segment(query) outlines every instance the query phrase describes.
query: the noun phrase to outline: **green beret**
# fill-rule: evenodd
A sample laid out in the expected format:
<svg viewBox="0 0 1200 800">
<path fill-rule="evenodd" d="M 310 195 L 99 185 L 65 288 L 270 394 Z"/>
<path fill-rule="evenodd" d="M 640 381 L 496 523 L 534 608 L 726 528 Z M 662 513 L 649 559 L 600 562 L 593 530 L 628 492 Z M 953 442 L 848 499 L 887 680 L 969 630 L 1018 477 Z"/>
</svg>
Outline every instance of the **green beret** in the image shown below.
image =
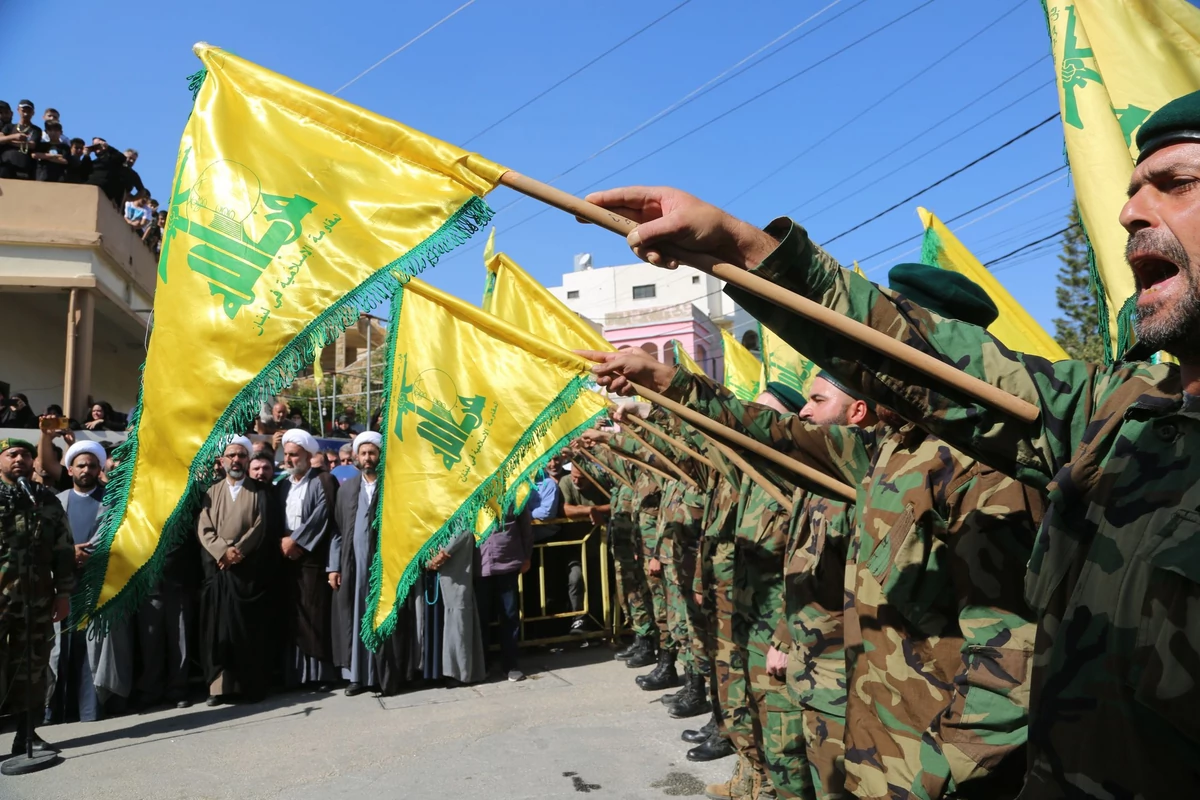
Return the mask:
<svg viewBox="0 0 1200 800">
<path fill-rule="evenodd" d="M 1186 141 L 1200 141 L 1200 90 L 1172 100 L 1153 113 L 1141 126 L 1137 134 L 1136 143 L 1139 149 L 1138 164 L 1155 151 L 1171 144 Z"/>
<path fill-rule="evenodd" d="M 913 302 L 941 316 L 966 322 L 985 328 L 997 319 L 999 312 L 995 304 L 983 289 L 965 276 L 953 271 L 917 263 L 902 263 L 889 270 L 889 288 Z"/>
<path fill-rule="evenodd" d="M 781 382 L 769 382 L 766 386 L 766 391 L 771 394 L 791 413 L 797 413 L 807 404 L 807 400 L 801 393 Z"/>
<path fill-rule="evenodd" d="M 14 448 L 21 448 L 26 449 L 32 456 L 36 451 L 35 446 L 28 441 L 16 438 L 0 439 L 0 454 Z"/>
<path fill-rule="evenodd" d="M 836 388 L 852 398 L 863 401 L 867 404 L 869 410 L 873 412 L 875 407 L 873 402 L 859 391 L 852 389 L 839 380 L 826 370 L 821 370 L 815 377 L 825 380 Z"/>
</svg>

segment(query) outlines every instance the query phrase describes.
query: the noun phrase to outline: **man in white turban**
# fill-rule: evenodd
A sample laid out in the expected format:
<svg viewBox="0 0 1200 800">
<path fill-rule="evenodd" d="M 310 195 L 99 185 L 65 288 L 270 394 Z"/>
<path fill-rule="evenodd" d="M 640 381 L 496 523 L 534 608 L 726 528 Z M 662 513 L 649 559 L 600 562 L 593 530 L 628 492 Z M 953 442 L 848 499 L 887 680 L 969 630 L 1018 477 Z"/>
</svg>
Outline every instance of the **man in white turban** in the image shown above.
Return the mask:
<svg viewBox="0 0 1200 800">
<path fill-rule="evenodd" d="M 349 684 L 344 693 L 350 697 L 371 689 L 386 694 L 395 694 L 407 679 L 409 627 L 405 616 L 401 615 L 396 631 L 377 654 L 370 653 L 361 640 L 360 624 L 366 610 L 370 587 L 370 567 L 375 557 L 377 538 L 372 531 L 378 508 L 377 471 L 382 443 L 381 434 L 374 432 L 359 433 L 350 445 L 360 474 L 348 479 L 339 487 L 335 513 L 337 528 L 330 550 L 329 581 L 334 591 L 334 613 L 333 632 L 334 660 Z"/>
<path fill-rule="evenodd" d="M 332 663 L 331 620 L 332 589 L 326 576 L 333 528 L 332 507 L 336 497 L 336 480 L 332 487 L 321 481 L 310 467 L 312 456 L 321 449 L 313 435 L 299 429 L 291 429 L 283 434 L 284 466 L 287 477 L 278 483 L 279 505 L 284 511 L 283 536 L 279 547 L 285 560 L 283 583 L 288 594 L 286 600 L 286 618 L 289 624 L 284 673 L 285 685 L 291 688 L 305 685 L 327 692 L 338 676 Z"/>
<path fill-rule="evenodd" d="M 208 706 L 216 706 L 234 695 L 244 702 L 256 702 L 264 696 L 270 670 L 269 657 L 272 638 L 271 592 L 281 561 L 277 528 L 270 522 L 272 487 L 248 477 L 252 448 L 249 438 L 239 436 L 229 440 L 220 459 L 225 478 L 209 488 L 203 499 L 197 529 L 203 573 L 200 601 L 200 641 L 202 662 L 209 691 Z"/>
<path fill-rule="evenodd" d="M 52 693 L 49 702 L 50 717 L 52 722 L 95 721 L 103 717 L 105 704 L 112 698 L 128 698 L 132 688 L 134 654 L 132 630 L 126 622 L 115 625 L 105 637 L 89 640 L 86 631 L 63 631 L 56 622 L 56 638 L 50 661 L 50 672 L 53 679 Z M 80 439 L 70 446 L 61 462 L 71 479 L 72 487 L 60 493 L 58 498 L 66 512 L 75 547 L 77 568 L 82 568 L 95 548 L 105 489 L 98 479 L 108 456 L 99 442 Z"/>
</svg>

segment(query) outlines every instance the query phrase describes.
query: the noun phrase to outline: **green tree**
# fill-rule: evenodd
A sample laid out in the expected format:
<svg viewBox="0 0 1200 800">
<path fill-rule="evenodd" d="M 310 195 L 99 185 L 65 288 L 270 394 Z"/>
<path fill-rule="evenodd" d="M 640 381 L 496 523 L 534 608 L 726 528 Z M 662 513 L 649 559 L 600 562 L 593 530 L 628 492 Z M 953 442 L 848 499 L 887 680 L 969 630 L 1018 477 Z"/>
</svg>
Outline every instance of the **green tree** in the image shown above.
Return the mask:
<svg viewBox="0 0 1200 800">
<path fill-rule="evenodd" d="M 1060 285 L 1056 290 L 1057 305 L 1064 316 L 1053 320 L 1056 328 L 1055 338 L 1071 358 L 1103 363 L 1103 343 L 1099 331 L 1099 307 L 1091 285 L 1087 244 L 1082 227 L 1077 204 L 1073 203 L 1068 219 L 1076 225 L 1063 234 L 1058 277 Z"/>
</svg>

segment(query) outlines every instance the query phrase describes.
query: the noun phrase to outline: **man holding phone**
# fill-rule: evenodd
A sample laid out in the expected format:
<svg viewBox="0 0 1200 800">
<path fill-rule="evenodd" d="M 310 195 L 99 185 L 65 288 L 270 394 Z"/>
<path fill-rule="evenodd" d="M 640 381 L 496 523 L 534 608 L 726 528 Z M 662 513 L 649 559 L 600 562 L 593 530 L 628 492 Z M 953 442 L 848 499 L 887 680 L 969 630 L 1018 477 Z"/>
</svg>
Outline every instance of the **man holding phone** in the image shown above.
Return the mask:
<svg viewBox="0 0 1200 800">
<path fill-rule="evenodd" d="M 93 158 L 91 170 L 87 180 L 88 184 L 99 187 L 114 204 L 123 201 L 126 185 L 126 158 L 124 154 L 112 147 L 101 137 L 93 137 L 92 144 L 86 148 Z"/>
<path fill-rule="evenodd" d="M 14 124 L 9 122 L 0 129 L 0 178 L 35 179 L 36 162 L 33 157 L 43 137 L 43 131 L 32 122 L 34 107 L 33 103 L 25 98 L 18 102 L 18 122 Z"/>
</svg>

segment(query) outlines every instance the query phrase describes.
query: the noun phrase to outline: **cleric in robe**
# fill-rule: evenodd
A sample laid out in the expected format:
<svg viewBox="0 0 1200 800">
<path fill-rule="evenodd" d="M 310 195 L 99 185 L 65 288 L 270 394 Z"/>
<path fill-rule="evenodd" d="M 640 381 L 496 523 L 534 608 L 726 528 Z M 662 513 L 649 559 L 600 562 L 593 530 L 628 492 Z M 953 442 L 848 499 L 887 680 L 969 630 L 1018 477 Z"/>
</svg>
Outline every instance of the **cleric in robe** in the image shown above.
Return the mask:
<svg viewBox="0 0 1200 800">
<path fill-rule="evenodd" d="M 335 514 L 336 528 L 330 550 L 329 579 L 334 591 L 334 614 L 332 635 L 335 664 L 342 669 L 342 678 L 350 682 L 345 695 L 353 696 L 369 689 L 388 695 L 396 694 L 409 677 L 410 644 L 409 613 L 398 613 L 396 629 L 376 654 L 369 653 L 361 638 L 360 625 L 366 611 L 370 588 L 370 569 L 376 554 L 377 538 L 372 530 L 378 507 L 377 469 L 382 439 L 378 432 L 365 432 L 357 435 L 352 444 L 352 450 L 359 474 L 349 478 L 338 488 Z"/>
<path fill-rule="evenodd" d="M 208 705 L 215 706 L 236 694 L 244 702 L 256 702 L 264 696 L 271 667 L 268 656 L 272 621 L 270 591 L 281 562 L 277 527 L 271 523 L 270 487 L 247 476 L 252 447 L 247 437 L 235 437 L 227 443 L 220 461 L 226 476 L 207 490 L 202 502 L 197 534 L 202 551 L 203 579 L 200 607 L 200 627 L 202 662 L 209 691 Z"/>
<path fill-rule="evenodd" d="M 49 663 L 51 695 L 48 700 L 48 716 L 50 722 L 95 721 L 103 717 L 104 707 L 110 698 L 128 699 L 132 689 L 134 662 L 133 630 L 127 621 L 114 625 L 106 636 L 89 639 L 86 630 L 62 631 L 60 622 L 55 624 L 57 634 Z M 108 457 L 100 442 L 80 439 L 69 447 L 62 462 L 72 481 L 72 488 L 60 493 L 58 498 L 66 512 L 75 547 L 77 569 L 81 569 L 94 550 L 105 490 L 98 478 Z"/>
<path fill-rule="evenodd" d="M 285 593 L 285 623 L 288 627 L 288 639 L 285 645 L 284 682 L 288 688 L 311 684 L 320 691 L 327 691 L 338 675 L 332 663 L 331 622 L 332 591 L 327 576 L 332 520 L 331 505 L 335 498 L 311 468 L 312 456 L 321 450 L 312 434 L 293 428 L 283 435 L 285 478 L 278 483 L 279 506 L 283 511 L 283 536 L 279 546 L 285 559 L 282 585 Z"/>
</svg>

